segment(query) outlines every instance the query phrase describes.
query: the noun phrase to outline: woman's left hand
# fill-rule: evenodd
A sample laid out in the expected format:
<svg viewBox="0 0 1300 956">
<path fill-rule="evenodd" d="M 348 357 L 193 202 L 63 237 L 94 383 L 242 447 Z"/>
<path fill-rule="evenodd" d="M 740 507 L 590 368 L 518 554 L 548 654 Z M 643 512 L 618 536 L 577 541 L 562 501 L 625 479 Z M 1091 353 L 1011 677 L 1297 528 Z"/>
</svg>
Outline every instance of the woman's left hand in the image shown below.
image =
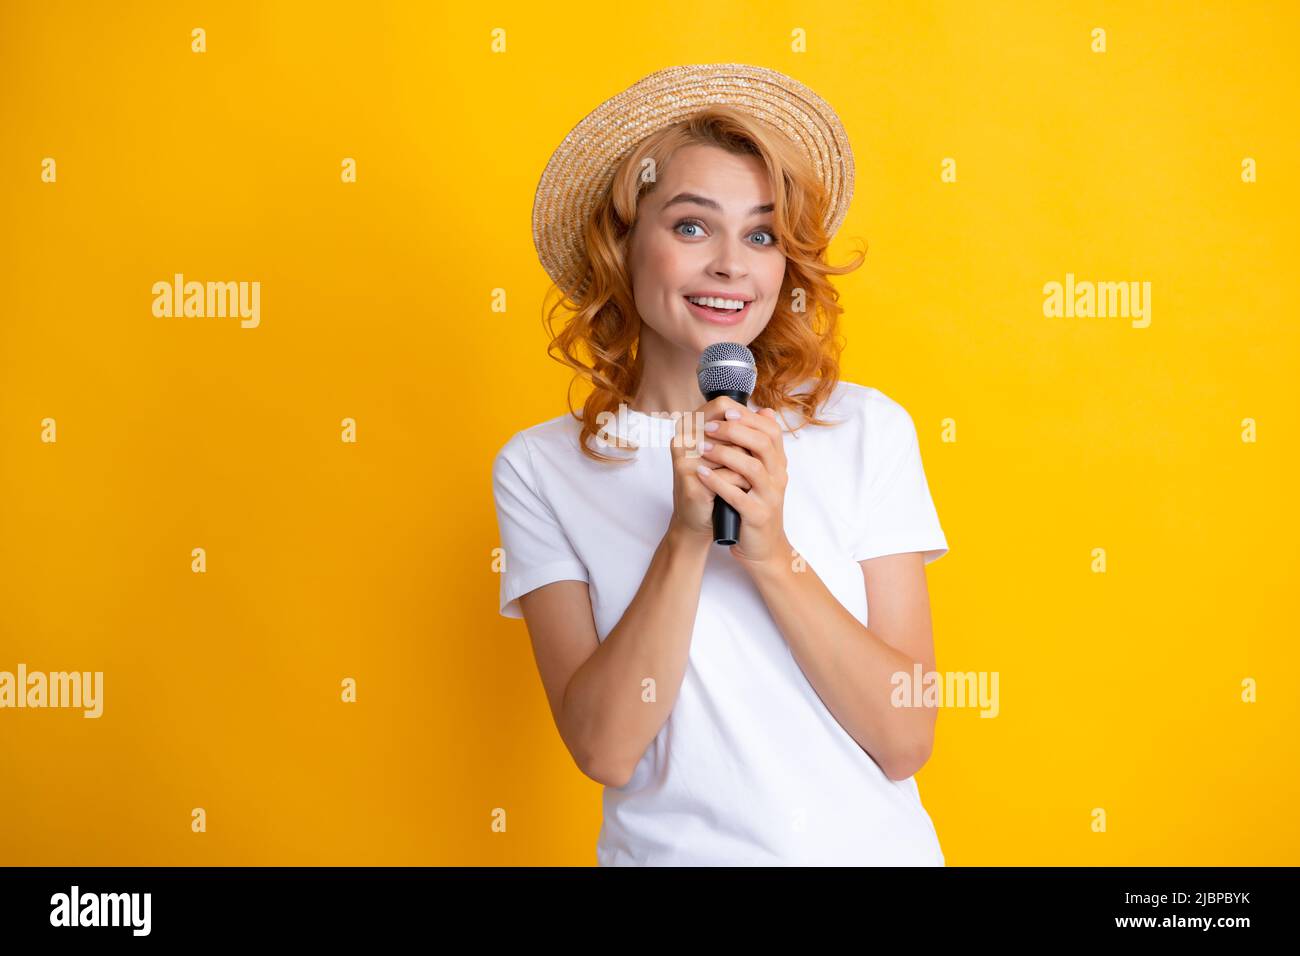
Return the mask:
<svg viewBox="0 0 1300 956">
<path fill-rule="evenodd" d="M 750 565 L 761 565 L 790 560 L 793 550 L 784 532 L 783 521 L 784 496 L 787 485 L 787 465 L 781 428 L 775 410 L 766 407 L 757 413 L 735 402 L 717 422 L 717 430 L 704 432 L 699 438 L 713 444 L 706 450 L 701 444 L 701 454 L 708 462 L 725 466 L 745 478 L 750 486 L 748 491 L 709 475 L 701 475 L 702 482 L 736 510 L 742 520 L 738 542 L 729 549 L 736 558 Z"/>
</svg>

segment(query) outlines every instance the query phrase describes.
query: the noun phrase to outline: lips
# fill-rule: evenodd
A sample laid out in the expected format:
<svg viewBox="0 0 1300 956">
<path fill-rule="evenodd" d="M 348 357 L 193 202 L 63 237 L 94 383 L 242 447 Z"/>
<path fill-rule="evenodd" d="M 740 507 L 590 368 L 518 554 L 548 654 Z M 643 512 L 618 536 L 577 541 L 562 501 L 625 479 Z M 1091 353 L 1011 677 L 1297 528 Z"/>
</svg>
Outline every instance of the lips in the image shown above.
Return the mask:
<svg viewBox="0 0 1300 956">
<path fill-rule="evenodd" d="M 718 325 L 733 325 L 741 323 L 747 316 L 753 300 L 747 301 L 742 309 L 725 313 L 715 311 L 707 307 L 695 304 L 683 295 L 683 300 L 695 316 L 705 321 Z"/>
</svg>

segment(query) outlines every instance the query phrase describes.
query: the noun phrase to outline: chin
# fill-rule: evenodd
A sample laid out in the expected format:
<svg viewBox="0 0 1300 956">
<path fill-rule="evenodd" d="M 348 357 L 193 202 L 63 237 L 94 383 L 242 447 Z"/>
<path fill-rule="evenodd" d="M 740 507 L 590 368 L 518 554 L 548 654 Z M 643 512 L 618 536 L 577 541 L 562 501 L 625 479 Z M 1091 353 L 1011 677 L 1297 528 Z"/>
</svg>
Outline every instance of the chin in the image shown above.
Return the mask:
<svg viewBox="0 0 1300 956">
<path fill-rule="evenodd" d="M 696 353 L 702 352 L 707 346 L 722 342 L 733 342 L 747 346 L 754 336 L 748 334 L 744 325 L 739 326 L 708 328 L 695 328 L 688 337 L 689 348 Z"/>
</svg>

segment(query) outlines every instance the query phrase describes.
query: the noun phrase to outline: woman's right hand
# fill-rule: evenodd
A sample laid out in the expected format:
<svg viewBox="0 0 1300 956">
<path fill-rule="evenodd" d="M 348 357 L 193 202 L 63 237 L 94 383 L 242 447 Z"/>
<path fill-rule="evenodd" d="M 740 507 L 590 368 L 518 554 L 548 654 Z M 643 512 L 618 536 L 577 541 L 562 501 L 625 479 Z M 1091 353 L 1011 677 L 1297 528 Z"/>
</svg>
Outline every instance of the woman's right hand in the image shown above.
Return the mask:
<svg viewBox="0 0 1300 956">
<path fill-rule="evenodd" d="M 722 419 L 727 409 L 745 407 L 727 397 L 721 396 L 700 406 L 688 415 L 683 416 L 677 421 L 676 434 L 671 445 L 674 475 L 673 500 L 675 504 L 671 521 L 685 534 L 705 536 L 711 541 L 713 534 L 713 516 L 715 493 L 703 484 L 697 469 L 702 464 L 710 468 L 717 477 L 746 491 L 751 487 L 747 479 L 726 467 L 710 461 L 699 454 L 698 444 L 702 441 L 716 441 L 702 428 L 708 421 Z"/>
</svg>

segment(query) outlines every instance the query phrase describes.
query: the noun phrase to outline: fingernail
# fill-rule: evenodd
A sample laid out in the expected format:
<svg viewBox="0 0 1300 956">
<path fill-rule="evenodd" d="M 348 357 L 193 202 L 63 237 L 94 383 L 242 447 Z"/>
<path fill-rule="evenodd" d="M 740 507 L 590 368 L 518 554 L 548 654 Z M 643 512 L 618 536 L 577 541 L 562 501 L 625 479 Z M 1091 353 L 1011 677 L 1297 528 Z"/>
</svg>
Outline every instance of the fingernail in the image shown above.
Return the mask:
<svg viewBox="0 0 1300 956">
<path fill-rule="evenodd" d="M 699 446 L 701 451 L 707 451 L 713 448 L 713 443 L 706 441 L 702 441 Z"/>
<path fill-rule="evenodd" d="M 697 472 L 702 476 L 707 475 L 711 473 L 711 469 L 706 466 L 701 464 L 702 465 L 697 466 Z"/>
<path fill-rule="evenodd" d="M 719 426 L 719 423 L 715 421 L 711 421 L 705 424 L 704 429 L 707 432 L 711 432 L 716 431 Z"/>
<path fill-rule="evenodd" d="M 741 413 L 735 409 L 728 409 L 725 414 L 725 417 L 730 420 L 737 420 L 741 418 Z"/>
</svg>

